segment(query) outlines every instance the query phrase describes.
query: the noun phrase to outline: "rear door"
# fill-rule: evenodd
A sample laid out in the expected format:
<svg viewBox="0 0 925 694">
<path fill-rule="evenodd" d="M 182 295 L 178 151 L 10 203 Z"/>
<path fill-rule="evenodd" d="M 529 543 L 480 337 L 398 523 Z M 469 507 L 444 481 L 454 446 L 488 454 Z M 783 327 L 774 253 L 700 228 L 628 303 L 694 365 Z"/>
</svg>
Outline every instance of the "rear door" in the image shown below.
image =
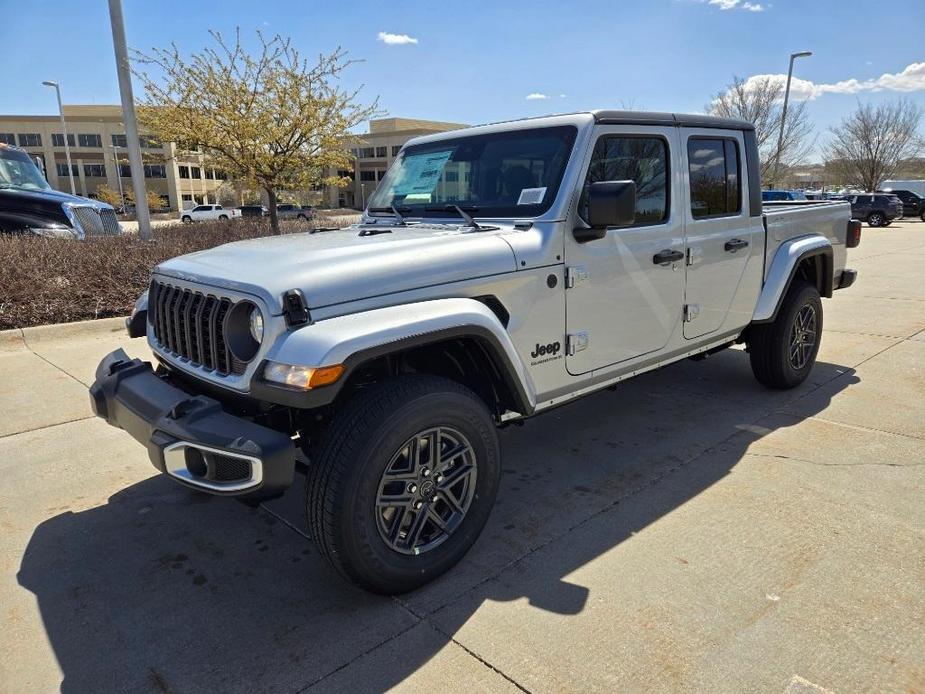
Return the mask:
<svg viewBox="0 0 925 694">
<path fill-rule="evenodd" d="M 685 301 L 683 334 L 686 339 L 697 338 L 717 331 L 729 321 L 739 327 L 747 323 L 755 306 L 745 301 L 761 283 L 761 263 L 750 262 L 763 254 L 763 227 L 760 217 L 750 217 L 745 192 L 748 188 L 745 160 L 744 137 L 742 131 L 725 131 L 713 129 L 682 129 L 681 134 L 687 158 L 686 166 L 689 203 L 685 211 L 687 244 Z M 736 301 L 747 270 L 746 291 L 740 301 Z"/>
<path fill-rule="evenodd" d="M 632 226 L 608 229 L 604 238 L 583 243 L 577 242 L 572 234 L 566 234 L 565 248 L 568 271 L 566 298 L 566 321 L 568 336 L 566 367 L 571 374 L 580 374 L 655 352 L 665 347 L 680 322 L 684 275 L 683 268 L 683 220 L 676 198 L 678 131 L 675 127 L 609 125 L 596 128 L 592 151 L 586 161 L 582 189 L 579 193 L 578 216 L 586 219 L 586 193 L 591 182 L 634 179 L 637 186 L 636 220 Z M 674 261 L 656 263 L 654 257 L 661 253 L 677 255 Z"/>
</svg>

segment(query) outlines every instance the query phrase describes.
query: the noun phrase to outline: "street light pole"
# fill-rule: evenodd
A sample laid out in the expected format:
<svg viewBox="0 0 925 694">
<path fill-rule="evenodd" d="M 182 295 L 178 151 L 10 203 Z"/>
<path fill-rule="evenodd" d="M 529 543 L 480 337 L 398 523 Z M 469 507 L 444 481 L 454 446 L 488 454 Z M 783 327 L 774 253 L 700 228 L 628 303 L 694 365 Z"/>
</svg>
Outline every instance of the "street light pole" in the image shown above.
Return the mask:
<svg viewBox="0 0 925 694">
<path fill-rule="evenodd" d="M 68 136 L 59 85 L 56 81 L 42 81 L 43 86 L 53 87 L 56 92 L 59 111 L 59 115 L 63 133 L 65 151 L 71 191 L 72 195 L 76 195 L 76 191 L 68 141 Z"/>
<path fill-rule="evenodd" d="M 120 91 L 133 189 L 135 197 L 135 207 L 140 239 L 149 240 L 151 235 L 150 217 L 147 202 L 140 144 L 135 111 L 131 77 L 131 71 L 128 57 L 121 0 L 109 0 L 109 7 L 118 79 Z"/>
<path fill-rule="evenodd" d="M 802 51 L 790 55 L 789 65 L 783 106 L 781 120 L 779 137 L 775 160 L 774 175 L 774 185 L 779 186 L 779 168 L 785 130 L 786 120 L 793 69 L 795 58 L 808 57 L 812 55 L 812 51 Z"/>
<path fill-rule="evenodd" d="M 118 145 L 113 145 L 113 155 L 116 175 L 119 191 L 121 203 L 124 211 L 125 205 L 125 201 L 122 183 L 121 180 L 121 170 L 118 155 Z"/>
</svg>

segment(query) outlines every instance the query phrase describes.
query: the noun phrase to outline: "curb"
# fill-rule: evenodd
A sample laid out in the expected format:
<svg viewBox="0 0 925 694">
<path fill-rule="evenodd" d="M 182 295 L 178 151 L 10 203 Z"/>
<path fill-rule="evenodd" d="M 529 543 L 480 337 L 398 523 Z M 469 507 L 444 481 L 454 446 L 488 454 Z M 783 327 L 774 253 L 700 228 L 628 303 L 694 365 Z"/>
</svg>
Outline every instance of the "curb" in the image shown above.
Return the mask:
<svg viewBox="0 0 925 694">
<path fill-rule="evenodd" d="M 125 334 L 125 317 L 117 317 L 68 323 L 38 326 L 0 331 L 0 351 L 15 351 L 28 348 L 27 343 L 35 344 L 73 338 L 84 338 L 105 337 L 117 333 Z"/>
</svg>

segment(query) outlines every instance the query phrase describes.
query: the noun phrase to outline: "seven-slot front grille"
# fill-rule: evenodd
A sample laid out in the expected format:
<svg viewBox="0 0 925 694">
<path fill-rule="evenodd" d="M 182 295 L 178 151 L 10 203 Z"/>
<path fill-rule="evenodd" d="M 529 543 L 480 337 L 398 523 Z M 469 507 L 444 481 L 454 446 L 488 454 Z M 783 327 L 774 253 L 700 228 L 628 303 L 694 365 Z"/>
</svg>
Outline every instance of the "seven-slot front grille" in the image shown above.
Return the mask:
<svg viewBox="0 0 925 694">
<path fill-rule="evenodd" d="M 86 236 L 98 236 L 119 235 L 120 229 L 114 210 L 110 209 L 100 209 L 90 206 L 74 206 L 73 212 Z"/>
<path fill-rule="evenodd" d="M 225 337 L 224 320 L 233 303 L 230 299 L 201 293 L 168 284 L 157 280 L 151 282 L 148 301 L 148 320 L 152 327 L 157 341 L 163 349 L 198 366 L 222 375 L 244 373 L 246 363 L 236 359 L 228 348 Z"/>
</svg>

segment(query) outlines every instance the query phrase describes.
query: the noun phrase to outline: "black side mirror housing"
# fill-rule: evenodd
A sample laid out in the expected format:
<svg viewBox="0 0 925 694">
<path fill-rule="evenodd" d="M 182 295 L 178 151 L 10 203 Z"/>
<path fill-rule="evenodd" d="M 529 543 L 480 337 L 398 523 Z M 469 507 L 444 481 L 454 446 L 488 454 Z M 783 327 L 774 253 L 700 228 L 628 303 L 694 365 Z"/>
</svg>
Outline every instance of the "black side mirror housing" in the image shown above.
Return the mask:
<svg viewBox="0 0 925 694">
<path fill-rule="evenodd" d="M 591 228 L 576 228 L 573 233 L 577 241 L 582 242 L 603 238 L 608 228 L 633 225 L 635 218 L 636 196 L 636 183 L 630 179 L 620 181 L 603 181 L 590 184 L 588 194 L 588 222 Z"/>
</svg>

